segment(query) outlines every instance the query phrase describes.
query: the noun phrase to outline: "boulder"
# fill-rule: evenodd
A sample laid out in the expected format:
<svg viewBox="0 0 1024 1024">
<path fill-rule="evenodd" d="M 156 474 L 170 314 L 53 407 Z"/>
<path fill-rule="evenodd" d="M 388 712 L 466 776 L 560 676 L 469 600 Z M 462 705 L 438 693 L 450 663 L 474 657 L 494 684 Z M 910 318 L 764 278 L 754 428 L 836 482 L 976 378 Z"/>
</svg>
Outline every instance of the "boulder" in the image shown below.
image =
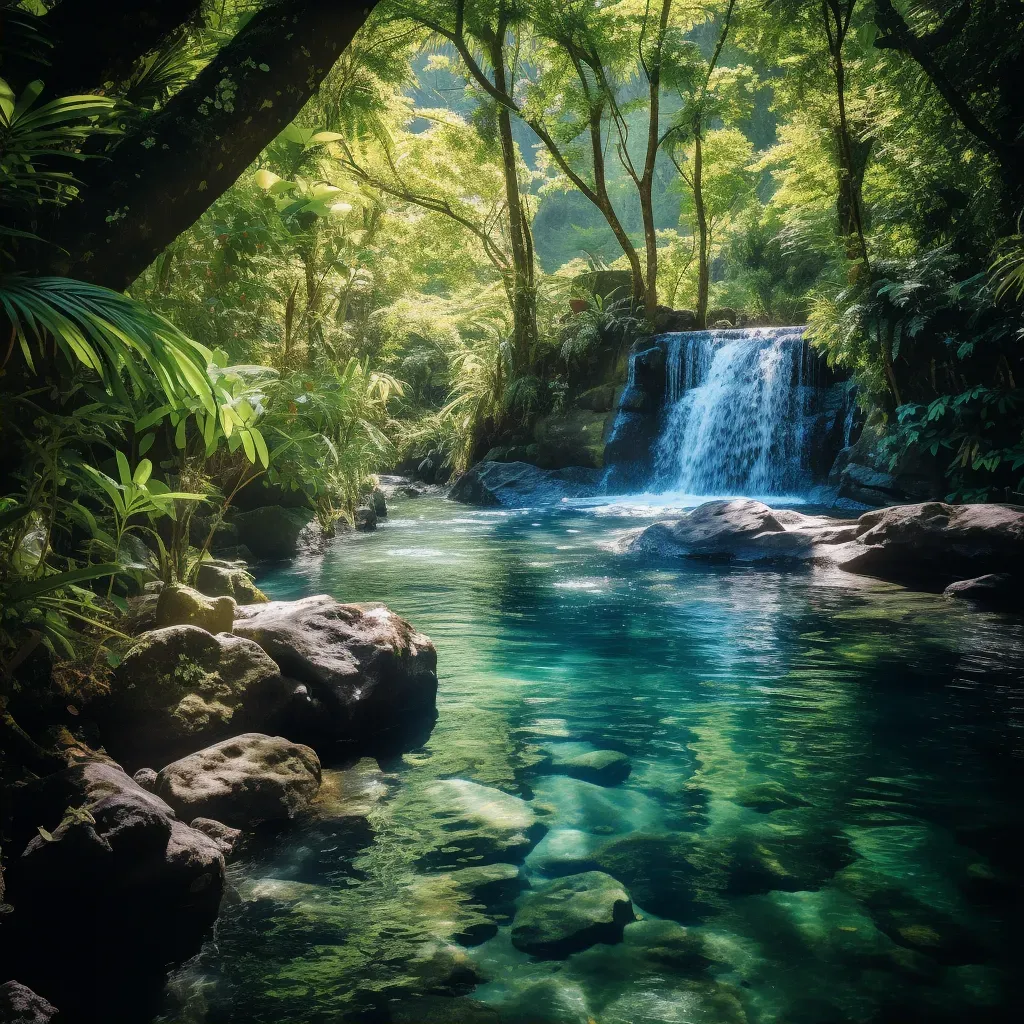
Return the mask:
<svg viewBox="0 0 1024 1024">
<path fill-rule="evenodd" d="M 315 513 L 307 508 L 285 508 L 278 505 L 270 505 L 235 515 L 240 543 L 249 549 L 257 560 L 282 560 L 296 557 L 301 554 L 315 554 L 321 552 L 326 546 L 328 539 L 316 519 Z"/>
<path fill-rule="evenodd" d="M 1024 571 L 1024 507 L 992 504 L 956 505 L 930 501 L 923 504 L 890 507 L 865 514 L 857 521 L 855 545 L 839 554 L 838 565 L 847 571 L 899 582 L 947 583 L 951 580 L 976 577 L 988 574 L 1009 574 L 1020 576 Z"/>
<path fill-rule="evenodd" d="M 553 757 L 551 763 L 553 771 L 578 779 L 604 786 L 613 786 L 625 780 L 631 772 L 631 764 L 628 757 L 620 752 L 609 750 L 596 750 L 573 755 L 563 755 L 556 753 Z"/>
<path fill-rule="evenodd" d="M 154 792 L 158 772 L 151 768 L 142 768 L 134 773 L 133 780 L 142 788 L 148 792 Z"/>
<path fill-rule="evenodd" d="M 578 408 L 597 412 L 606 413 L 615 408 L 615 398 L 617 387 L 613 382 L 599 385 L 588 390 L 575 399 L 575 404 Z"/>
<path fill-rule="evenodd" d="M 737 322 L 738 316 L 737 311 L 730 307 L 716 307 L 708 310 L 706 316 L 706 323 L 708 327 L 714 327 L 724 325 L 728 327 L 735 327 Z"/>
<path fill-rule="evenodd" d="M 30 989 L 16 981 L 9 981 L 0 986 L 0 1024 L 46 1024 L 58 1014 L 57 1008 Z"/>
<path fill-rule="evenodd" d="M 305 694 L 296 694 L 296 684 L 283 677 L 275 661 L 253 640 L 226 633 L 211 634 L 195 626 L 175 626 L 144 633 L 129 650 L 113 675 L 111 690 L 104 713 L 112 727 L 108 731 L 117 749 L 136 751 L 160 763 L 213 741 L 252 729 L 266 729 L 287 718 L 293 705 L 305 703 Z"/>
<path fill-rule="evenodd" d="M 677 310 L 666 307 L 659 307 L 654 318 L 653 326 L 655 334 L 687 332 L 695 330 L 697 325 L 697 317 L 695 312 L 687 309 Z"/>
<path fill-rule="evenodd" d="M 388 514 L 388 510 L 385 490 L 379 484 L 372 489 L 369 498 L 369 503 L 373 508 L 377 515 L 378 519 L 387 518 Z"/>
<path fill-rule="evenodd" d="M 502 506 L 515 507 L 528 505 L 537 501 L 555 501 L 565 498 L 589 497 L 598 494 L 600 487 L 600 472 L 595 469 L 569 467 L 562 469 L 546 470 L 521 462 L 482 462 L 471 468 L 459 478 L 449 492 L 449 498 L 462 503 L 487 507 Z"/>
<path fill-rule="evenodd" d="M 966 601 L 980 608 L 995 610 L 1017 611 L 1024 607 L 1024 592 L 1021 581 L 1008 573 L 993 573 L 971 579 L 958 581 L 949 585 L 943 592 L 944 597 L 955 600 Z"/>
<path fill-rule="evenodd" d="M 212 634 L 231 631 L 235 612 L 235 601 L 230 597 L 224 596 L 211 598 L 189 587 L 181 585 L 173 585 L 162 588 L 157 602 L 155 620 L 158 628 L 174 626 L 196 626 Z"/>
<path fill-rule="evenodd" d="M 536 891 L 527 894 L 521 901 L 512 926 L 512 944 L 518 949 L 543 959 L 563 959 L 573 953 L 598 943 L 615 943 L 621 941 L 625 925 L 635 919 L 629 895 L 619 882 L 603 872 L 589 871 L 559 879 Z"/>
<path fill-rule="evenodd" d="M 272 657 L 287 678 L 304 687 L 304 702 L 294 705 L 287 721 L 288 735 L 304 739 L 358 743 L 426 721 L 433 722 L 437 686 L 436 652 L 430 640 L 384 606 L 343 604 L 323 594 L 291 602 L 273 602 L 239 609 L 234 633 L 253 641 Z"/>
<path fill-rule="evenodd" d="M 376 529 L 378 521 L 378 517 L 375 508 L 371 505 L 367 505 L 356 510 L 354 520 L 354 524 L 356 529 L 363 532 L 369 532 Z"/>
<path fill-rule="evenodd" d="M 13 812 L 10 829 L 12 848 L 24 851 L 10 863 L 10 900 L 15 906 L 10 944 L 5 951 L 5 968 L 76 1020 L 127 1020 L 156 1014 L 168 963 L 178 963 L 194 954 L 217 914 L 224 882 L 224 858 L 214 841 L 176 819 L 172 809 L 156 795 L 146 792 L 114 764 L 87 761 L 18 788 L 12 795 Z M 77 922 L 89 930 L 84 942 L 80 927 L 69 931 L 58 926 L 61 921 Z"/>
<path fill-rule="evenodd" d="M 584 467 L 599 470 L 603 464 L 604 438 L 607 413 L 577 408 L 568 409 L 542 417 L 537 422 L 534 429 L 536 451 L 535 456 L 521 460 L 534 462 L 543 469 L 563 469 L 569 467 Z M 516 461 L 514 456 L 518 449 L 511 449 L 507 461 Z"/>
<path fill-rule="evenodd" d="M 312 748 L 277 737 L 256 733 L 246 733 L 221 742 L 173 762 L 158 774 L 155 792 L 184 819 L 211 818 L 233 827 L 247 827 L 259 821 L 289 818 L 307 806 L 319 790 L 321 778 L 320 762 Z"/>
<path fill-rule="evenodd" d="M 218 821 L 209 818 L 197 817 L 191 821 L 190 828 L 200 832 L 212 839 L 226 859 L 232 855 L 241 838 L 242 832 L 238 829 L 232 828 Z"/>
<path fill-rule="evenodd" d="M 267 597 L 256 586 L 253 578 L 248 572 L 243 561 L 215 560 L 207 560 L 200 564 L 197 574 L 195 588 L 201 593 L 209 597 L 229 597 L 234 599 L 237 605 L 241 605 L 267 602 Z"/>
</svg>

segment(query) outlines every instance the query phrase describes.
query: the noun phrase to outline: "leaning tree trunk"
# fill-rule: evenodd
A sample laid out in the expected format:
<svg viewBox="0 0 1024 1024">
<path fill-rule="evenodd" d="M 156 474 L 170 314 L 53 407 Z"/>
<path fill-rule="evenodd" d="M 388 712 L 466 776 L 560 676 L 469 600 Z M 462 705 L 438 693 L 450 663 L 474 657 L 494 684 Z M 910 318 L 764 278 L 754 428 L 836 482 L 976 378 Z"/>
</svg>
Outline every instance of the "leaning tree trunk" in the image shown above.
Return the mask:
<svg viewBox="0 0 1024 1024">
<path fill-rule="evenodd" d="M 376 0 L 346 3 L 335 0 L 280 0 L 259 11 L 190 85 L 177 94 L 159 113 L 145 120 L 122 140 L 107 161 L 93 161 L 81 172 L 83 200 L 63 209 L 52 233 L 52 262 L 44 269 L 120 289 L 126 288 L 174 238 L 191 226 L 232 184 L 303 107 L 367 17 Z"/>
</svg>

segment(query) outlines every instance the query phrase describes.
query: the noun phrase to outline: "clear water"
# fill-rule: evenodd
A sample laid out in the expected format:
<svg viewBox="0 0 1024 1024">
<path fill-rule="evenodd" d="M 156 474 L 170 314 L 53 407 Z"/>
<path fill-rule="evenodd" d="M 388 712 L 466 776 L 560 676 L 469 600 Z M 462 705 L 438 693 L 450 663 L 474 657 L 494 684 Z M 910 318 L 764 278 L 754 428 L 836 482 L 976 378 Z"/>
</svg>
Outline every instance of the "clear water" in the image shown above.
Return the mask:
<svg viewBox="0 0 1024 1024">
<path fill-rule="evenodd" d="M 810 483 L 806 470 L 806 418 L 808 398 L 808 362 L 803 327 L 694 332 L 667 336 L 667 387 L 665 420 L 655 453 L 655 475 L 660 487 L 698 495 L 730 493 L 781 494 L 807 489 Z"/>
<path fill-rule="evenodd" d="M 650 500 L 505 511 L 474 511 L 436 498 L 396 503 L 391 520 L 374 534 L 343 537 L 322 561 L 284 567 L 259 581 L 276 599 L 326 592 L 351 601 L 384 600 L 433 638 L 439 654 L 439 720 L 423 746 L 377 765 L 369 761 L 327 772 L 322 805 L 279 834 L 266 836 L 229 870 L 233 886 L 212 943 L 171 980 L 167 1020 L 216 1024 L 371 1021 L 515 1024 L 807 1024 L 1020 1019 L 1021 769 L 1024 741 L 1024 624 L 1018 619 L 964 612 L 938 598 L 818 568 L 795 571 L 696 563 L 667 567 L 627 561 L 609 549 L 618 532 L 657 512 Z M 510 944 L 510 900 L 473 897 L 451 870 L 491 861 L 512 862 L 535 888 L 576 860 L 624 838 L 629 854 L 616 867 L 641 919 L 627 926 L 622 943 L 597 945 L 562 960 L 536 961 Z M 633 764 L 627 781 L 605 788 L 552 773 L 550 758 L 592 749 L 620 750 Z"/>
</svg>

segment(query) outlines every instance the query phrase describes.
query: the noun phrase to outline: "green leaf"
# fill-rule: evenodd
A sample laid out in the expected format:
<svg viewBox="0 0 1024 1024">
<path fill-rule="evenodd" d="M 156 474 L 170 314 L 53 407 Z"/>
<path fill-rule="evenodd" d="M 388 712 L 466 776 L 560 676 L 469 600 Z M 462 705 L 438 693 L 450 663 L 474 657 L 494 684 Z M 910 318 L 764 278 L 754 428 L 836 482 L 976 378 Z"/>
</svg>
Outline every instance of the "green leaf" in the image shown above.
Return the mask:
<svg viewBox="0 0 1024 1024">
<path fill-rule="evenodd" d="M 119 449 L 115 454 L 121 484 L 126 486 L 132 483 L 132 474 L 126 457 Z"/>
<path fill-rule="evenodd" d="M 264 468 L 269 468 L 270 456 L 266 442 L 261 432 L 257 428 L 251 427 L 250 432 L 260 462 Z"/>
<path fill-rule="evenodd" d="M 36 580 L 11 587 L 6 596 L 12 602 L 22 601 L 85 581 L 115 575 L 121 571 L 121 566 L 116 563 L 103 563 L 43 577 Z"/>
<path fill-rule="evenodd" d="M 142 459 L 139 463 L 132 478 L 133 482 L 140 487 L 145 485 L 151 476 L 153 467 L 151 461 L 147 459 Z"/>
<path fill-rule="evenodd" d="M 256 460 L 255 447 L 250 429 L 239 430 L 239 433 L 245 454 L 250 464 L 255 464 Z"/>
<path fill-rule="evenodd" d="M 175 444 L 178 449 L 183 450 L 186 445 L 186 419 L 182 418 L 175 432 Z"/>
<path fill-rule="evenodd" d="M 145 435 L 141 440 L 139 444 L 139 454 L 144 455 L 151 448 L 155 441 L 155 434 L 151 433 Z"/>
</svg>

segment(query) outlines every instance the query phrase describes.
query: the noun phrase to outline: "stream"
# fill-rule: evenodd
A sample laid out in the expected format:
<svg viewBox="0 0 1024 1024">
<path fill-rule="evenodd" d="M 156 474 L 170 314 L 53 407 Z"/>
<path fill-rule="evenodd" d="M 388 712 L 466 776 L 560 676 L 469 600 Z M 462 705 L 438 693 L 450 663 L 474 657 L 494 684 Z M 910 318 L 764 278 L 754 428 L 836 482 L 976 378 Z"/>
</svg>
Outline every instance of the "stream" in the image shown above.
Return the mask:
<svg viewBox="0 0 1024 1024">
<path fill-rule="evenodd" d="M 611 550 L 616 535 L 657 515 L 657 505 L 620 499 L 482 511 L 427 497 L 394 500 L 390 518 L 374 533 L 345 535 L 320 559 L 275 568 L 257 582 L 275 600 L 326 592 L 346 602 L 382 601 L 431 637 L 438 650 L 438 718 L 428 738 L 412 750 L 326 766 L 320 802 L 284 830 L 260 834 L 229 869 L 229 891 L 213 939 L 170 979 L 166 1021 L 214 1024 L 365 1022 L 536 1024 L 809 1024 L 1017 1019 L 1019 978 L 1024 698 L 1024 621 L 967 611 L 937 597 L 821 568 L 787 569 L 691 562 L 666 567 L 628 559 Z M 599 943 L 563 958 L 540 960 L 514 948 L 509 934 L 521 888 L 598 866 L 628 888 L 637 917 L 617 944 Z M 619 752 L 629 777 L 598 782 L 565 774 L 566 762 L 595 750 Z"/>
</svg>

